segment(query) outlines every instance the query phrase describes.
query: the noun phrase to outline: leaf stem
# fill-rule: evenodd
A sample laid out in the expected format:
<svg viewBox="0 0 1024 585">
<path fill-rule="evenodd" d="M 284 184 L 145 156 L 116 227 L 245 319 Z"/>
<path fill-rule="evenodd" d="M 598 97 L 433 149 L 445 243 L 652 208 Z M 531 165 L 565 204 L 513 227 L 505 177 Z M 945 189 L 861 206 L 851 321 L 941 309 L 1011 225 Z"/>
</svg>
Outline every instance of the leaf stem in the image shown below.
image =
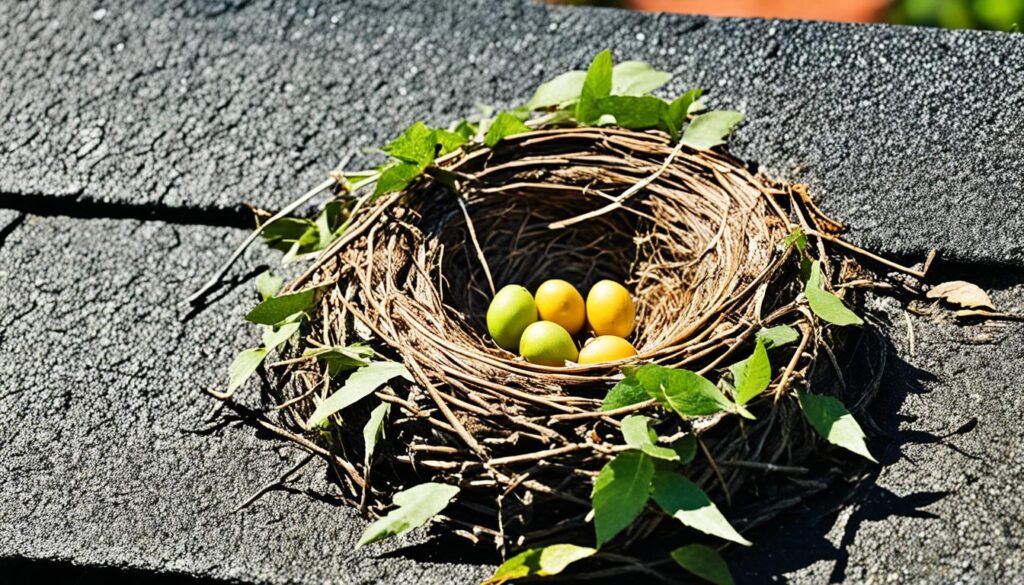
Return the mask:
<svg viewBox="0 0 1024 585">
<path fill-rule="evenodd" d="M 198 290 L 187 298 L 187 303 L 193 305 L 199 302 L 206 294 L 220 283 L 224 276 L 242 254 L 260 235 L 267 226 L 285 217 L 316 196 L 338 183 L 338 179 L 332 176 L 309 191 L 278 212 L 258 227 L 239 245 L 228 259 L 214 275 Z"/>
</svg>

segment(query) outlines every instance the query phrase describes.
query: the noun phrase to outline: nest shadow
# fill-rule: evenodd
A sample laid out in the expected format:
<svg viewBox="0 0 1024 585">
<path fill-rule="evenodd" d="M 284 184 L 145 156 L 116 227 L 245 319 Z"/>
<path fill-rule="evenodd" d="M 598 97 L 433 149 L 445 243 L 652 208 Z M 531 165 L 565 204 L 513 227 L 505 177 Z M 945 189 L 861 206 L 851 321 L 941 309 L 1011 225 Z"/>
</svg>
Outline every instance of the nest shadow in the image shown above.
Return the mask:
<svg viewBox="0 0 1024 585">
<path fill-rule="evenodd" d="M 936 381 L 933 375 L 906 362 L 897 353 L 883 327 L 864 328 L 862 338 L 841 354 L 843 370 L 851 374 L 845 381 L 854 395 L 873 395 L 882 387 L 886 390 L 860 415 L 872 432 L 872 452 L 879 454 L 880 465 L 871 465 L 841 454 L 838 460 L 824 460 L 823 464 L 839 464 L 846 472 L 817 490 L 811 490 L 794 505 L 791 511 L 774 522 L 757 528 L 749 536 L 757 545 L 748 549 L 732 548 L 727 555 L 737 570 L 735 576 L 738 583 L 789 582 L 782 576 L 823 561 L 830 562 L 828 583 L 844 582 L 850 559 L 848 549 L 865 521 L 876 522 L 895 517 L 934 519 L 938 517 L 922 508 L 945 498 L 950 492 L 918 492 L 902 496 L 895 494 L 876 482 L 886 468 L 900 460 L 904 446 L 911 444 L 942 444 L 946 437 L 920 431 L 908 432 L 900 430 L 903 419 L 898 413 L 908 396 L 927 393 L 924 383 Z M 839 543 L 834 545 L 828 536 L 833 531 L 840 514 L 847 510 L 852 510 L 843 527 Z M 952 434 L 969 432 L 972 426 L 966 425 Z"/>
</svg>

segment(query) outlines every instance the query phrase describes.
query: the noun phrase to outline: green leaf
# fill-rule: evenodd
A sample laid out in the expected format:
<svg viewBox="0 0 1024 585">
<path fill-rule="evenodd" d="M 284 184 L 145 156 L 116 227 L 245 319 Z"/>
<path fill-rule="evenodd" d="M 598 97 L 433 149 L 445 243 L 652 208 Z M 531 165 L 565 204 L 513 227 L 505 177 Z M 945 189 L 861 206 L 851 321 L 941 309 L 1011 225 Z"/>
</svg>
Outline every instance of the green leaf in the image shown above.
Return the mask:
<svg viewBox="0 0 1024 585">
<path fill-rule="evenodd" d="M 385 402 L 377 406 L 371 413 L 368 421 L 364 427 L 363 432 L 365 450 L 364 461 L 364 465 L 369 468 L 373 452 L 379 439 L 383 434 L 384 422 L 390 408 L 390 404 Z"/>
<path fill-rule="evenodd" d="M 613 66 L 611 95 L 634 96 L 643 96 L 665 85 L 672 77 L 672 73 L 655 70 L 649 63 L 638 61 L 625 61 Z"/>
<path fill-rule="evenodd" d="M 404 533 L 422 525 L 434 516 L 442 511 L 459 492 L 459 487 L 437 483 L 424 483 L 394 494 L 393 503 L 398 507 L 368 526 L 357 543 L 356 548 Z"/>
<path fill-rule="evenodd" d="M 545 127 L 552 127 L 564 125 L 575 125 L 574 112 L 568 109 L 564 109 L 560 110 L 557 110 L 546 116 L 546 120 Z"/>
<path fill-rule="evenodd" d="M 736 402 L 741 405 L 746 403 L 751 399 L 757 396 L 767 388 L 771 380 L 771 367 L 766 348 L 762 340 L 758 338 L 752 356 L 735 364 L 730 369 L 735 379 L 735 394 Z"/>
<path fill-rule="evenodd" d="M 364 344 L 357 343 L 347 346 L 337 346 L 314 348 L 308 348 L 303 352 L 303 357 L 314 356 L 328 365 L 328 373 L 332 378 L 341 372 L 368 365 L 376 353 L 371 348 Z"/>
<path fill-rule="evenodd" d="M 398 362 L 382 361 L 372 363 L 353 372 L 339 390 L 318 405 L 306 424 L 306 428 L 312 428 L 330 416 L 367 396 L 392 379 L 400 376 L 412 382 L 411 377 L 404 365 Z"/>
<path fill-rule="evenodd" d="M 335 232 L 335 227 L 338 223 L 343 205 L 340 201 L 335 200 L 327 203 L 323 210 L 319 213 L 315 221 L 318 234 L 318 241 L 316 246 L 316 250 L 324 250 L 335 238 L 339 234 Z"/>
<path fill-rule="evenodd" d="M 356 183 L 360 183 L 377 175 L 377 171 L 372 169 L 363 169 L 365 170 L 351 171 L 342 173 L 345 179 L 354 184 Z"/>
<path fill-rule="evenodd" d="M 668 368 L 654 364 L 646 364 L 632 370 L 632 374 L 651 397 L 657 399 L 661 404 L 677 413 L 684 418 L 710 415 L 723 411 L 734 411 L 735 407 L 714 384 L 702 376 L 688 370 Z"/>
<path fill-rule="evenodd" d="M 497 116 L 489 128 L 484 139 L 485 146 L 493 147 L 501 140 L 509 136 L 523 133 L 531 131 L 524 123 L 514 116 L 505 112 L 501 112 Z"/>
<path fill-rule="evenodd" d="M 733 585 L 734 581 L 725 562 L 719 554 L 713 549 L 704 545 L 696 544 L 690 544 L 672 551 L 671 556 L 679 566 L 693 574 L 716 585 Z"/>
<path fill-rule="evenodd" d="M 482 103 L 478 102 L 475 104 L 477 109 L 480 119 L 492 117 L 495 111 L 495 107 Z"/>
<path fill-rule="evenodd" d="M 275 325 L 298 313 L 303 313 L 312 306 L 317 289 L 312 288 L 297 292 L 269 298 L 258 305 L 245 316 L 246 320 L 254 323 L 268 325 Z"/>
<path fill-rule="evenodd" d="M 546 547 L 529 549 L 510 558 L 500 565 L 492 577 L 484 581 L 481 585 L 500 585 L 514 579 L 522 579 L 528 577 L 540 577 L 549 576 L 561 573 L 569 565 L 580 560 L 591 556 L 596 553 L 596 549 L 569 544 L 554 544 Z"/>
<path fill-rule="evenodd" d="M 229 367 L 229 376 L 228 393 L 232 392 L 239 387 L 255 372 L 266 356 L 269 351 L 265 348 L 261 347 L 257 348 L 247 349 L 239 353 L 232 362 Z"/>
<path fill-rule="evenodd" d="M 677 461 L 680 457 L 672 448 L 657 446 L 657 434 L 650 427 L 651 418 L 643 415 L 631 415 L 624 418 L 621 423 L 622 434 L 627 445 L 655 458 L 670 461 Z"/>
<path fill-rule="evenodd" d="M 802 281 L 806 284 L 806 283 L 810 277 L 814 261 L 807 257 L 802 257 L 800 261 L 800 277 Z"/>
<path fill-rule="evenodd" d="M 412 164 L 422 169 L 433 162 L 436 150 L 436 136 L 435 131 L 427 126 L 422 122 L 416 122 L 404 131 L 403 134 L 387 145 L 382 150 L 403 162 Z"/>
<path fill-rule="evenodd" d="M 851 451 L 877 463 L 867 448 L 863 431 L 852 415 L 838 399 L 830 396 L 812 394 L 798 389 L 797 393 L 799 402 L 805 417 L 814 429 L 824 438 L 831 443 Z"/>
<path fill-rule="evenodd" d="M 708 149 L 724 143 L 727 135 L 745 118 L 741 113 L 733 111 L 712 111 L 696 116 L 689 124 L 683 134 L 682 140 L 684 144 L 699 149 Z"/>
<path fill-rule="evenodd" d="M 683 94 L 670 103 L 664 114 L 662 129 L 668 132 L 674 140 L 678 139 L 680 130 L 685 122 L 687 114 L 691 105 L 699 98 L 702 93 L 702 89 L 697 88 L 689 91 Z"/>
<path fill-rule="evenodd" d="M 388 166 L 383 171 L 377 182 L 374 193 L 374 197 L 389 193 L 401 191 L 405 189 L 411 182 L 422 174 L 423 168 L 411 163 L 407 163 L 403 162 Z"/>
<path fill-rule="evenodd" d="M 783 241 L 783 247 L 787 248 L 791 245 L 795 245 L 801 253 L 805 250 L 807 242 L 807 238 L 806 236 L 800 227 L 796 227 Z"/>
<path fill-rule="evenodd" d="M 624 451 L 604 466 L 595 482 L 592 494 L 595 527 L 598 549 L 630 525 L 643 510 L 647 502 L 654 473 L 654 465 L 650 457 L 638 451 Z"/>
<path fill-rule="evenodd" d="M 261 297 L 264 301 L 274 296 L 279 291 L 283 284 L 283 278 L 275 275 L 270 270 L 262 272 L 258 275 L 255 281 L 256 288 Z"/>
<path fill-rule="evenodd" d="M 599 117 L 610 116 L 614 117 L 615 124 L 623 128 L 634 129 L 646 129 L 658 126 L 668 108 L 667 104 L 660 98 L 649 96 L 638 97 L 630 96 L 610 96 L 597 99 L 595 103 L 595 110 Z"/>
<path fill-rule="evenodd" d="M 523 122 L 525 122 L 529 120 L 531 116 L 531 110 L 524 105 L 515 107 L 507 111 L 509 114 Z"/>
<path fill-rule="evenodd" d="M 636 378 L 628 375 L 623 379 L 610 389 L 602 404 L 601 411 L 608 411 L 628 406 L 648 400 L 650 397 L 646 391 Z"/>
<path fill-rule="evenodd" d="M 576 106 L 576 120 L 582 124 L 590 124 L 598 118 L 599 114 L 596 109 L 596 100 L 611 95 L 612 83 L 612 58 L 610 49 L 606 49 L 598 54 L 589 66 L 581 91 L 579 100 Z"/>
<path fill-rule="evenodd" d="M 333 231 L 330 228 L 330 217 L 329 217 L 326 209 L 317 216 L 315 222 L 317 229 L 318 235 L 317 250 L 323 250 L 330 244 L 334 237 Z"/>
<path fill-rule="evenodd" d="M 468 137 L 458 133 L 442 129 L 436 130 L 436 139 L 437 143 L 441 148 L 441 155 L 447 154 L 457 149 L 463 145 L 468 141 Z"/>
<path fill-rule="evenodd" d="M 840 298 L 822 288 L 821 277 L 821 268 L 820 261 L 812 261 L 805 287 L 805 293 L 811 310 L 820 318 L 830 323 L 841 326 L 852 325 L 863 325 L 863 320 L 845 306 Z"/>
<path fill-rule="evenodd" d="M 540 85 L 525 106 L 530 110 L 535 110 L 564 105 L 578 100 L 586 77 L 586 72 L 574 70 L 562 74 Z"/>
<path fill-rule="evenodd" d="M 705 533 L 747 546 L 752 545 L 736 531 L 703 490 L 684 476 L 673 472 L 659 472 L 653 479 L 653 498 L 663 511 L 687 526 Z"/>
<path fill-rule="evenodd" d="M 697 447 L 697 443 L 695 435 L 688 433 L 675 441 L 672 445 L 673 450 L 677 453 L 681 465 L 689 464 L 695 458 Z"/>
<path fill-rule="evenodd" d="M 273 350 L 284 343 L 289 339 L 297 332 L 301 325 L 301 320 L 302 312 L 295 316 L 295 320 L 288 322 L 287 321 L 276 326 L 265 326 L 262 341 L 265 348 L 269 351 Z"/>
<path fill-rule="evenodd" d="M 286 252 L 296 245 L 299 250 L 305 251 L 314 246 L 318 240 L 317 228 L 314 222 L 303 218 L 284 217 L 268 224 L 261 230 L 261 235 L 268 246 L 274 249 Z"/>
<path fill-rule="evenodd" d="M 457 134 L 466 139 L 467 141 L 473 139 L 476 135 L 479 129 L 478 125 L 467 120 L 463 119 L 453 126 L 452 131 Z"/>
<path fill-rule="evenodd" d="M 766 348 L 770 349 L 779 347 L 793 342 L 800 338 L 797 330 L 790 326 L 786 325 L 780 325 L 774 327 L 762 329 L 756 334 L 756 338 L 764 343 Z"/>
</svg>

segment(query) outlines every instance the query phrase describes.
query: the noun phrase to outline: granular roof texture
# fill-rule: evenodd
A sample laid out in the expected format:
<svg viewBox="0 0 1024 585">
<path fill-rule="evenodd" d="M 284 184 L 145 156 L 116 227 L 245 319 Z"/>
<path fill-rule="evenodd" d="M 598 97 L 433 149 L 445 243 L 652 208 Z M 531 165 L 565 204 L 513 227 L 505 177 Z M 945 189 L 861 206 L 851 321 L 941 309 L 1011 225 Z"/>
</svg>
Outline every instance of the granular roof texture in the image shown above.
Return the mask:
<svg viewBox="0 0 1024 585">
<path fill-rule="evenodd" d="M 782 178 L 807 182 L 826 210 L 850 222 L 854 241 L 916 261 L 933 246 L 948 260 L 939 272 L 979 282 L 1002 310 L 1024 312 L 1022 140 L 1024 131 L 1024 42 L 1019 35 L 888 27 L 673 16 L 492 1 L 222 2 L 77 3 L 34 0 L 0 6 L 0 233 L 0 557 L 198 577 L 251 582 L 470 583 L 488 573 L 475 553 L 455 545 L 423 545 L 424 531 L 352 553 L 364 521 L 332 498 L 323 470 L 306 469 L 288 485 L 233 515 L 234 506 L 295 463 L 300 455 L 238 423 L 210 429 L 204 420 L 214 406 L 200 391 L 224 383 L 226 365 L 235 352 L 258 339 L 240 318 L 256 299 L 249 277 L 277 257 L 256 247 L 239 263 L 236 281 L 197 314 L 179 304 L 244 236 L 245 202 L 276 209 L 319 179 L 346 153 L 357 153 L 355 164 L 376 162 L 359 149 L 380 144 L 417 118 L 438 125 L 471 112 L 477 102 L 503 107 L 524 101 L 537 84 L 611 46 L 618 58 L 647 60 L 676 74 L 668 93 L 704 86 L 714 106 L 740 109 L 749 119 L 731 140 L 731 151 Z M 891 359 L 876 417 L 887 437 L 871 444 L 885 465 L 862 485 L 807 502 L 787 522 L 751 534 L 755 548 L 730 551 L 738 581 L 982 582 L 1024 580 L 1024 503 L 1016 486 L 1024 472 L 1021 436 L 1024 329 L 1019 323 L 968 324 L 911 315 L 884 299 L 874 307 L 901 360 Z"/>
</svg>

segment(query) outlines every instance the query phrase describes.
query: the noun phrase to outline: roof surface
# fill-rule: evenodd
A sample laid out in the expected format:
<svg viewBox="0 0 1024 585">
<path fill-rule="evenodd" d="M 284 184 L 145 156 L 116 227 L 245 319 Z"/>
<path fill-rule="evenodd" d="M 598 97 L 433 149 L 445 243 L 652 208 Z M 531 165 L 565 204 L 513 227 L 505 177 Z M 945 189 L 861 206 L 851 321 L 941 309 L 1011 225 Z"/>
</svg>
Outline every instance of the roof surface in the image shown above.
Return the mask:
<svg viewBox="0 0 1024 585">
<path fill-rule="evenodd" d="M 807 182 L 826 210 L 851 223 L 851 238 L 879 252 L 918 260 L 932 247 L 943 253 L 937 276 L 969 278 L 989 288 L 1001 309 L 1024 312 L 1023 213 L 1024 35 L 803 22 L 715 19 L 533 5 L 523 2 L 356 2 L 308 5 L 275 0 L 264 2 L 106 4 L 35 1 L 0 5 L 0 263 L 0 557 L 259 582 L 469 583 L 487 573 L 471 550 L 423 544 L 422 532 L 352 553 L 363 520 L 332 498 L 323 468 L 309 465 L 286 491 L 273 491 L 239 514 L 230 511 L 251 493 L 290 468 L 301 455 L 240 425 L 209 429 L 204 420 L 215 405 L 200 391 L 224 383 L 227 362 L 258 335 L 240 319 L 256 299 L 250 278 L 277 255 L 254 247 L 236 270 L 236 282 L 196 315 L 180 303 L 245 235 L 243 203 L 278 208 L 324 176 L 341 157 L 380 144 L 417 118 L 438 125 L 472 112 L 477 102 L 503 107 L 527 100 L 535 85 L 569 68 L 583 68 L 595 52 L 610 45 L 619 59 L 644 59 L 677 75 L 666 92 L 704 86 L 713 106 L 740 109 L 749 117 L 730 142 L 731 151 L 777 177 Z M 750 534 L 757 547 L 731 553 L 741 582 L 783 577 L 793 583 L 910 581 L 925 582 L 1024 580 L 1024 501 L 1016 484 L 1023 475 L 1024 329 L 1020 324 L 957 324 L 907 313 L 884 298 L 874 308 L 896 348 L 875 419 L 891 437 L 872 444 L 885 466 L 858 488 L 807 502 L 790 521 Z M 951 435 L 975 418 L 975 429 Z"/>
</svg>

